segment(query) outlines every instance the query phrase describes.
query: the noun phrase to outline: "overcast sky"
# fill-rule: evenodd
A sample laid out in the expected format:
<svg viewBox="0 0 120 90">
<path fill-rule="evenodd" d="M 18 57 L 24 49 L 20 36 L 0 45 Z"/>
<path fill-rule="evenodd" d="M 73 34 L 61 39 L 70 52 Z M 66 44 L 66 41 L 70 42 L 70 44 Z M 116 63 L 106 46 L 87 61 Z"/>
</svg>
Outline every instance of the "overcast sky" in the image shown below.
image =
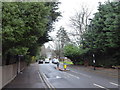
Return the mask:
<svg viewBox="0 0 120 90">
<path fill-rule="evenodd" d="M 54 24 L 55 30 L 56 31 L 51 32 L 49 35 L 54 38 L 56 35 L 57 30 L 61 27 L 59 26 L 63 26 L 68 33 L 71 29 L 72 31 L 72 28 L 70 28 L 70 22 L 69 24 L 70 17 L 71 17 L 75 15 L 75 12 L 77 12 L 81 10 L 81 5 L 84 6 L 88 7 L 89 9 L 92 13 L 91 14 L 91 18 L 92 18 L 94 13 L 97 12 L 98 5 L 98 1 L 99 2 L 105 3 L 104 2 L 109 0 L 58 0 L 62 3 L 59 5 L 59 11 L 61 12 L 62 16 L 59 20 L 59 21 Z M 49 43 L 45 44 L 46 48 L 49 44 L 47 44 Z M 53 45 L 52 42 L 51 44 Z"/>
</svg>

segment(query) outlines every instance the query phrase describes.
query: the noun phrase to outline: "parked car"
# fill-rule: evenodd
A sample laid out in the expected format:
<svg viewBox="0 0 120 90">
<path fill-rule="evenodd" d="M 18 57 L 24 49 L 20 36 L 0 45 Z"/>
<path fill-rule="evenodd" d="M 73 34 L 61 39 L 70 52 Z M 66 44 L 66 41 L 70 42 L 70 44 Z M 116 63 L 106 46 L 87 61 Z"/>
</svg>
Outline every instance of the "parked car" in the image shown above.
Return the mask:
<svg viewBox="0 0 120 90">
<path fill-rule="evenodd" d="M 50 62 L 48 58 L 46 60 L 45 58 L 45 63 L 49 63 Z"/>
<path fill-rule="evenodd" d="M 39 64 L 43 64 L 43 60 L 39 60 L 38 63 Z"/>
</svg>

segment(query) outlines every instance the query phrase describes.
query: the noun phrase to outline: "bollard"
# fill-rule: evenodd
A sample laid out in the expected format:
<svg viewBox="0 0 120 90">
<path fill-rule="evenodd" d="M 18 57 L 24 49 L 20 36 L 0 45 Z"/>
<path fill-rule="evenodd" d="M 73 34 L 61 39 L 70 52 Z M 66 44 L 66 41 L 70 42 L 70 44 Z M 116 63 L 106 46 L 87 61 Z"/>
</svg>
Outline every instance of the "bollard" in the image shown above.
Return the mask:
<svg viewBox="0 0 120 90">
<path fill-rule="evenodd" d="M 68 65 L 64 64 L 64 70 L 66 70 L 67 66 Z"/>
</svg>

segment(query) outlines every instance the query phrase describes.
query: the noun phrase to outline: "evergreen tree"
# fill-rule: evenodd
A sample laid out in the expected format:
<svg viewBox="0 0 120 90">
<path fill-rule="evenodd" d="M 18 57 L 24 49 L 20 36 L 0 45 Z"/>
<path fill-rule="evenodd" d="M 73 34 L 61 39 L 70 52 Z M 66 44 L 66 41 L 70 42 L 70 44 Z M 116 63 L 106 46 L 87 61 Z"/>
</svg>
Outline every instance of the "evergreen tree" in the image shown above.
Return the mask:
<svg viewBox="0 0 120 90">
<path fill-rule="evenodd" d="M 52 3 L 42 2 L 4 2 L 2 6 L 2 37 L 3 35 L 2 42 L 3 47 L 2 52 L 3 56 L 3 60 L 7 60 L 6 59 L 8 53 L 11 55 L 31 55 L 36 55 L 36 54 L 38 47 L 39 47 L 46 42 L 50 40 L 49 39 L 48 32 L 51 30 L 52 26 L 51 26 L 54 21 L 56 21 L 58 16 L 60 16 L 60 13 L 56 11 L 58 8 L 58 3 L 55 2 L 51 4 Z"/>
</svg>

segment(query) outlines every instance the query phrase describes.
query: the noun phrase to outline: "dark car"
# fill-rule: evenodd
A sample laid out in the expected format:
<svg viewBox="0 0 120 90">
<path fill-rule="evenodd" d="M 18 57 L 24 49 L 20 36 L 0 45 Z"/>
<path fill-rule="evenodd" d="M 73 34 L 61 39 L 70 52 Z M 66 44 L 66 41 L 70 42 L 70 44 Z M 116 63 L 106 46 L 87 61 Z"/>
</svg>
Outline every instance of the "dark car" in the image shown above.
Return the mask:
<svg viewBox="0 0 120 90">
<path fill-rule="evenodd" d="M 39 60 L 38 63 L 39 64 L 43 64 L 43 60 Z"/>
</svg>

